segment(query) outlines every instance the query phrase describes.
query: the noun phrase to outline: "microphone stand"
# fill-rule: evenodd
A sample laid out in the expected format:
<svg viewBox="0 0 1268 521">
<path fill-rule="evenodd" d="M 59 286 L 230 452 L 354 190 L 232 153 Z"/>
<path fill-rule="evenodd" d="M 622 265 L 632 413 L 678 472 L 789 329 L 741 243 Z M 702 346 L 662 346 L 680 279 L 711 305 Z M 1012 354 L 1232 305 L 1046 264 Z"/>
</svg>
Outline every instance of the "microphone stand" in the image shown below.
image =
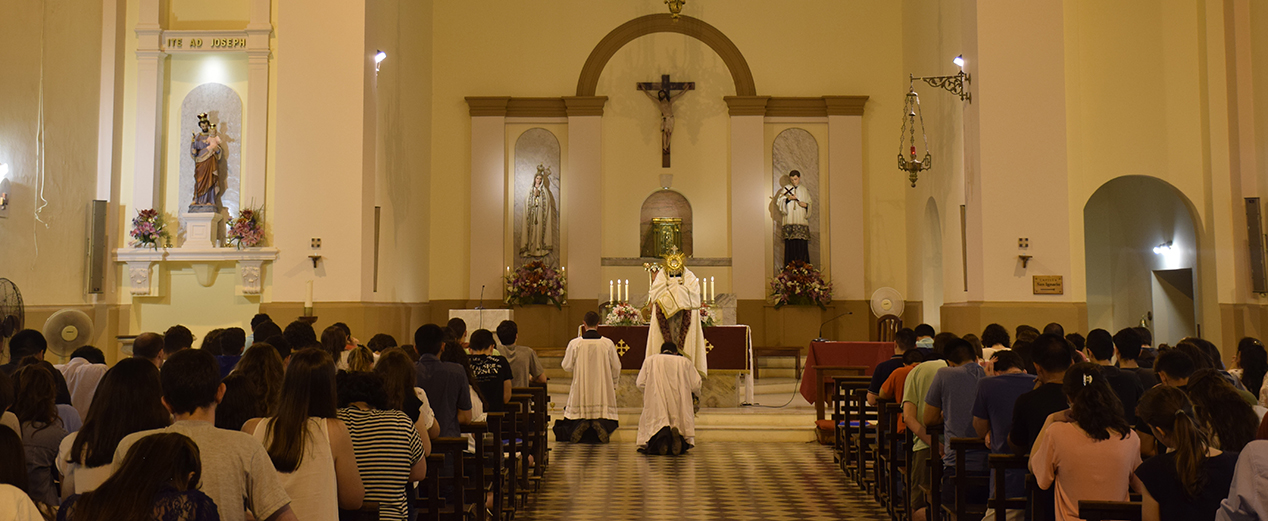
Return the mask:
<svg viewBox="0 0 1268 521">
<path fill-rule="evenodd" d="M 479 313 L 479 324 L 477 329 L 483 329 L 483 313 L 484 309 L 483 302 L 483 296 L 485 289 L 485 285 L 482 284 L 479 303 L 476 309 Z"/>
<path fill-rule="evenodd" d="M 816 342 L 823 342 L 828 340 L 822 336 L 824 324 L 825 325 L 845 316 L 854 314 L 851 311 L 846 311 L 846 312 L 833 317 L 828 320 L 821 323 L 818 334 L 818 337 L 813 340 Z"/>
</svg>

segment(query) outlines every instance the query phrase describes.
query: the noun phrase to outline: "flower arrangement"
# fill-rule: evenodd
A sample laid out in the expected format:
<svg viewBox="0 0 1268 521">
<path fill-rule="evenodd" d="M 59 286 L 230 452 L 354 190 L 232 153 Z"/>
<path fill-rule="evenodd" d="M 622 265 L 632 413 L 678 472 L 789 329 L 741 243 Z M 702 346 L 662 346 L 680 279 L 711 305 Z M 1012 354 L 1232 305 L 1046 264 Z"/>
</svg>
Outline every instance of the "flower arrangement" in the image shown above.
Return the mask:
<svg viewBox="0 0 1268 521">
<path fill-rule="evenodd" d="M 641 325 L 644 323 L 640 310 L 627 302 L 620 302 L 611 308 L 604 320 L 604 324 L 610 326 L 632 326 Z"/>
<path fill-rule="evenodd" d="M 232 243 L 239 249 L 258 246 L 262 244 L 264 239 L 264 233 L 261 209 L 242 208 L 237 218 L 231 220 L 229 224 L 228 241 Z"/>
<path fill-rule="evenodd" d="M 505 303 L 512 305 L 554 304 L 559 309 L 566 301 L 566 276 L 563 271 L 548 266 L 540 261 L 532 261 L 505 275 L 506 291 Z"/>
<path fill-rule="evenodd" d="M 711 327 L 717 324 L 721 317 L 716 315 L 716 313 L 708 303 L 703 303 L 699 309 L 700 320 L 703 327 Z"/>
<path fill-rule="evenodd" d="M 770 283 L 772 292 L 771 296 L 777 309 L 785 305 L 809 305 L 813 304 L 823 308 L 832 301 L 832 283 L 823 279 L 819 271 L 813 266 L 807 263 L 799 261 L 793 261 L 786 266 L 781 273 L 772 279 Z"/>
<path fill-rule="evenodd" d="M 171 247 L 171 242 L 164 217 L 154 209 L 144 209 L 139 211 L 137 216 L 132 221 L 132 228 L 130 235 L 133 239 L 129 244 L 135 248 L 152 248 L 156 250 L 160 247 Z"/>
</svg>

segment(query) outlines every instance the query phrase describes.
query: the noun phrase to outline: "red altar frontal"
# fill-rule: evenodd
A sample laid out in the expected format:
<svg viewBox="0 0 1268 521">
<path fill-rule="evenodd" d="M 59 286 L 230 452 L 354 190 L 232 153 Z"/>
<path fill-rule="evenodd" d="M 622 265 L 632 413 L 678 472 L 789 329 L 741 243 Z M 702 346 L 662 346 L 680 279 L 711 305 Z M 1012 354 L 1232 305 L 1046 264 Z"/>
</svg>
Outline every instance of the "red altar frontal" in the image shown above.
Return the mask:
<svg viewBox="0 0 1268 521">
<path fill-rule="evenodd" d="M 704 329 L 709 370 L 748 370 L 750 336 L 748 326 L 736 325 L 734 326 L 713 326 Z M 622 363 L 622 370 L 639 370 L 645 355 L 649 326 L 642 326 L 599 326 L 599 333 L 615 342 Z"/>
</svg>

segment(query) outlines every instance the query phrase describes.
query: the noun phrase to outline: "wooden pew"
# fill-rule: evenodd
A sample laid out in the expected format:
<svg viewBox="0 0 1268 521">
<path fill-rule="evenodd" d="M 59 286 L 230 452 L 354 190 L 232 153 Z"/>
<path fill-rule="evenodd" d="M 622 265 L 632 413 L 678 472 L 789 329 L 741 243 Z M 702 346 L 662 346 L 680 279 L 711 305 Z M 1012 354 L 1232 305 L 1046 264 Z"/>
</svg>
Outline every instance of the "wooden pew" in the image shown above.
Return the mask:
<svg viewBox="0 0 1268 521">
<path fill-rule="evenodd" d="M 488 491 L 486 470 L 488 466 L 486 456 L 486 445 L 485 434 L 489 432 L 487 422 L 473 422 L 469 424 L 460 426 L 460 433 L 473 435 L 475 441 L 474 445 L 475 453 L 463 452 L 464 497 L 474 502 L 475 520 L 480 521 L 487 521 L 487 511 L 485 507 L 485 496 Z"/>
<path fill-rule="evenodd" d="M 886 470 L 885 495 L 887 496 L 886 507 L 892 519 L 910 519 L 910 492 L 908 476 L 908 465 L 911 459 L 911 435 L 909 431 L 899 432 L 898 428 L 902 421 L 902 404 L 888 402 L 884 404 L 886 423 L 886 437 L 884 441 L 885 449 L 882 454 L 882 464 Z"/>
<path fill-rule="evenodd" d="M 506 413 L 501 412 L 487 413 L 486 423 L 491 436 L 485 440 L 486 445 L 485 450 L 487 454 L 492 456 L 488 458 L 493 465 L 484 469 L 487 483 L 493 495 L 492 521 L 502 520 L 505 510 L 504 506 L 506 491 L 506 481 L 509 474 L 506 470 L 503 443 L 510 433 L 505 426 L 505 419 Z"/>
<path fill-rule="evenodd" d="M 546 447 L 548 440 L 548 418 L 547 414 L 548 404 L 547 391 L 545 387 L 531 387 L 512 389 L 513 394 L 525 394 L 530 396 L 528 416 L 528 422 L 529 434 L 525 439 L 528 444 L 525 452 L 533 456 L 531 472 L 527 473 L 526 484 L 532 487 L 534 491 L 538 490 L 545 471 Z"/>
<path fill-rule="evenodd" d="M 434 452 L 427 456 L 427 477 L 418 484 L 417 495 L 413 505 L 418 512 L 418 520 L 423 521 L 440 521 L 445 506 L 444 499 L 441 494 L 441 474 L 447 455 Z"/>
<path fill-rule="evenodd" d="M 532 396 L 528 394 L 512 394 L 511 401 L 520 405 L 520 413 L 516 415 L 512 428 L 515 437 L 522 439 L 524 443 L 520 453 L 515 455 L 514 479 L 517 483 L 515 493 L 511 499 L 517 501 L 516 506 L 523 507 L 527 501 L 529 482 L 529 468 L 527 457 L 533 447 L 532 428 Z"/>
<path fill-rule="evenodd" d="M 951 438 L 946 449 L 955 453 L 956 459 L 954 482 L 954 491 L 953 504 L 943 505 L 943 513 L 946 518 L 958 521 L 975 520 L 980 520 L 986 512 L 986 504 L 970 504 L 968 500 L 968 492 L 971 488 L 978 487 L 984 488 L 989 486 L 989 475 L 969 475 L 966 463 L 966 456 L 971 451 L 985 451 L 985 440 L 981 438 Z M 937 460 L 936 464 L 941 468 L 942 462 Z"/>
<path fill-rule="evenodd" d="M 516 427 L 523 413 L 523 401 L 510 401 L 505 404 L 505 409 L 502 428 L 505 437 L 502 445 L 503 455 L 502 461 L 505 465 L 505 478 L 503 482 L 504 496 L 499 506 L 505 519 L 513 518 L 517 508 L 518 487 L 517 470 L 519 466 L 519 456 L 522 446 Z"/>
<path fill-rule="evenodd" d="M 380 503 L 373 501 L 364 501 L 361 508 L 354 510 L 339 509 L 338 514 L 339 521 L 378 521 L 380 516 Z"/>
<path fill-rule="evenodd" d="M 988 458 L 988 466 L 995 474 L 992 485 L 994 492 L 994 499 L 988 499 L 987 508 L 995 512 L 995 520 L 1002 520 L 1006 519 L 1007 510 L 1025 510 L 1030 505 L 1028 496 L 1008 497 L 1006 487 L 1006 479 L 1007 471 L 1020 471 L 1025 472 L 1028 468 L 1029 457 L 1024 455 L 1000 454 L 991 454 Z"/>
<path fill-rule="evenodd" d="M 876 469 L 872 464 L 877 447 L 875 436 L 875 428 L 868 423 L 877 421 L 877 414 L 876 409 L 868 406 L 866 400 L 868 390 L 866 386 L 861 388 L 852 388 L 850 401 L 853 419 L 858 422 L 858 426 L 854 431 L 857 442 L 852 445 L 855 451 L 852 459 L 855 465 L 853 473 L 856 482 L 865 490 L 869 490 L 875 487 Z M 869 477 L 869 470 L 873 474 Z"/>
<path fill-rule="evenodd" d="M 1113 520 L 1140 521 L 1142 517 L 1141 502 L 1121 502 L 1091 501 L 1081 500 L 1078 504 L 1080 518 L 1091 521 L 1108 521 Z"/>
<path fill-rule="evenodd" d="M 930 437 L 931 443 L 931 448 L 927 465 L 930 478 L 928 485 L 921 485 L 921 489 L 925 491 L 925 495 L 928 500 L 927 521 L 937 521 L 942 518 L 941 484 L 943 473 L 943 468 L 938 449 L 939 442 L 944 432 L 944 424 L 926 426 L 926 431 Z"/>
<path fill-rule="evenodd" d="M 855 427 L 854 422 L 862 422 L 862 418 L 854 418 L 857 408 L 852 406 L 851 402 L 854 398 L 854 389 L 865 389 L 870 383 L 870 377 L 855 375 L 848 376 L 833 376 L 821 386 L 831 397 L 833 414 L 831 419 L 834 433 L 834 459 L 847 475 L 853 475 L 856 468 L 854 457 L 858 452 L 854 444 L 863 443 L 862 434 L 866 426 L 861 423 Z"/>
<path fill-rule="evenodd" d="M 435 464 L 438 472 L 434 478 L 430 476 L 426 485 L 422 487 L 420 493 L 425 493 L 427 497 L 420 497 L 416 504 L 420 511 L 420 518 L 461 521 L 475 514 L 475 501 L 469 500 L 466 493 L 466 481 L 464 475 L 464 452 L 467 447 L 467 439 L 463 437 L 442 437 L 432 440 L 433 456 L 440 455 L 443 459 L 436 463 L 429 457 L 429 471 Z M 446 475 L 448 468 L 453 471 Z"/>
</svg>

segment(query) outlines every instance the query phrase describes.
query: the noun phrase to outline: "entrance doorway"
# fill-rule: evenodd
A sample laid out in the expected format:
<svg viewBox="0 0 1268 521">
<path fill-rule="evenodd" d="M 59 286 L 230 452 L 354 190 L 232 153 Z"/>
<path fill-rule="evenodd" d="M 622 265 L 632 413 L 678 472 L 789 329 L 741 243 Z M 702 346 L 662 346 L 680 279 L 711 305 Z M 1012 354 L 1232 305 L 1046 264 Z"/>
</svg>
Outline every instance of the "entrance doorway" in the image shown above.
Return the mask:
<svg viewBox="0 0 1268 521">
<path fill-rule="evenodd" d="M 1178 339 L 1196 335 L 1195 300 L 1193 270 L 1192 269 L 1155 270 L 1151 281 L 1152 311 L 1151 329 L 1157 338 Z"/>
</svg>

